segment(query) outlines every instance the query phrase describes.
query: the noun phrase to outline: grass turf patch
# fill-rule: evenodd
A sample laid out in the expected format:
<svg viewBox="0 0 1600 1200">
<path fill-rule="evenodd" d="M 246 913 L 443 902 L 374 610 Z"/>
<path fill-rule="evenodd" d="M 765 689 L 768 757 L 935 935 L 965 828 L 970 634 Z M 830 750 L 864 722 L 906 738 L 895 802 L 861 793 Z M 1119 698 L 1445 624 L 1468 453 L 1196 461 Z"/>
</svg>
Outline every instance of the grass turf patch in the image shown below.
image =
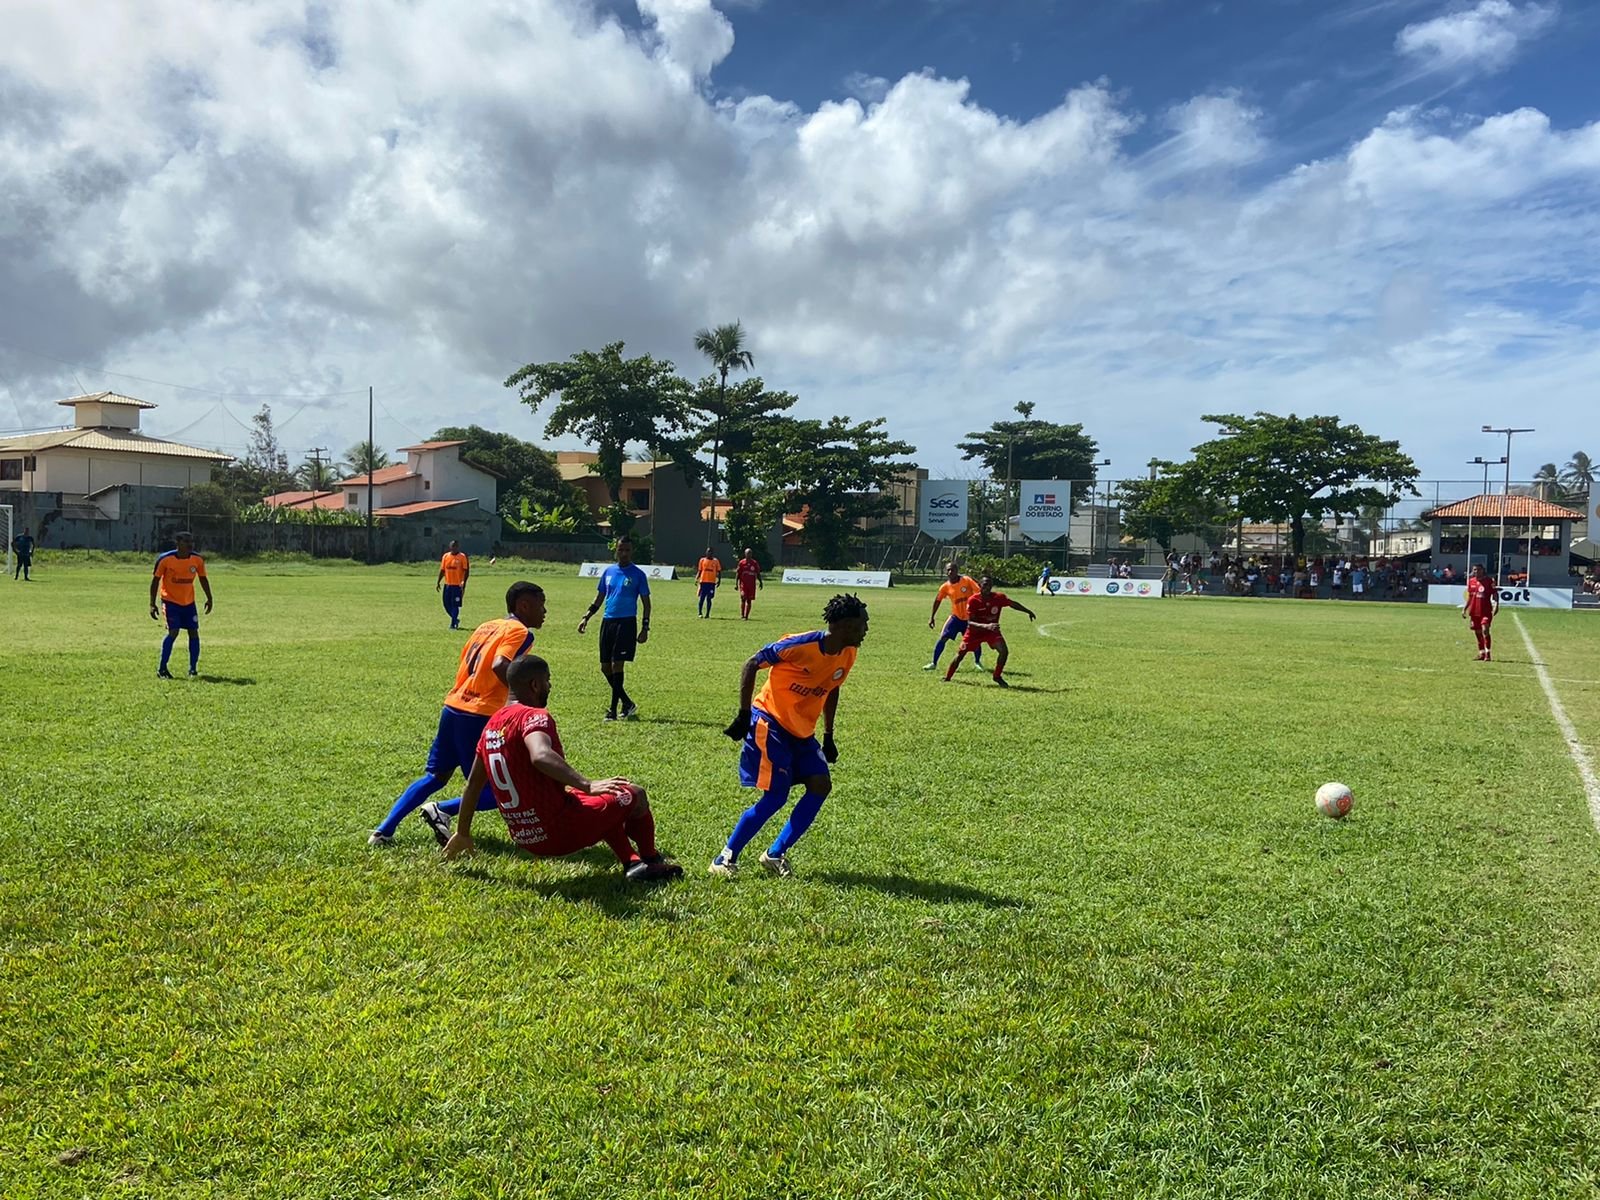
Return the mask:
<svg viewBox="0 0 1600 1200">
<path fill-rule="evenodd" d="M 650 787 L 663 844 L 690 872 L 680 886 L 630 891 L 605 852 L 541 862 L 511 852 L 492 813 L 479 818 L 479 857 L 447 868 L 414 820 L 390 851 L 368 851 L 364 835 L 420 768 L 461 644 L 432 593 L 433 567 L 286 571 L 279 564 L 212 564 L 218 609 L 203 625 L 202 680 L 158 683 L 142 570 L 69 564 L 8 591 L 0 716 L 9 735 L 0 796 L 0 999 L 13 1032 L 0 1049 L 0 1194 L 321 1195 L 845 1195 L 1591 1195 L 1596 1183 L 1596 844 L 1577 779 L 1507 613 L 1496 628 L 1498 663 L 1481 666 L 1453 610 L 1374 604 L 1028 598 L 1040 625 L 1006 614 L 1014 689 L 1004 693 L 968 664 L 948 686 L 927 672 L 929 589 L 871 594 L 872 630 L 842 700 L 835 791 L 796 853 L 797 879 L 708 880 L 702 872 L 743 806 L 727 723 L 743 658 L 776 635 L 815 626 L 825 589 L 768 586 L 746 624 L 726 588 L 713 621 L 696 621 L 692 582 L 656 585 L 652 637 L 628 677 L 643 720 L 608 726 L 593 637 L 574 632 L 593 585 L 543 567 L 552 616 L 539 636 L 569 757 L 589 775 L 627 774 Z M 1532 612 L 1527 624 L 1586 738 L 1600 731 L 1592 615 Z M 463 622 L 489 619 L 518 568 L 475 570 Z M 1314 813 L 1315 785 L 1337 777 L 1355 788 L 1356 812 L 1338 824 Z"/>
</svg>

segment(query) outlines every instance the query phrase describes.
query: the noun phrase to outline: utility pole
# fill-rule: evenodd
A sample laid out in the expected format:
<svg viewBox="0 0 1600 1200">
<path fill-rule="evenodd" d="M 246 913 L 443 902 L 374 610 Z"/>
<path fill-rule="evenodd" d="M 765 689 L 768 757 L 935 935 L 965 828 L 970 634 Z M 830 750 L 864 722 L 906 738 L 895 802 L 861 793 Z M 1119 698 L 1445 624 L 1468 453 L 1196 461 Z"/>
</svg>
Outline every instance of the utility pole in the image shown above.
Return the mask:
<svg viewBox="0 0 1600 1200">
<path fill-rule="evenodd" d="M 1505 469 L 1505 478 L 1500 516 L 1500 524 L 1496 565 L 1494 575 L 1497 585 L 1505 587 L 1504 546 L 1506 517 L 1509 506 L 1510 458 L 1512 438 L 1516 433 L 1535 432 L 1533 428 L 1497 428 L 1484 424 L 1481 429 L 1482 433 L 1506 434 Z M 1531 582 L 1532 540 L 1532 520 L 1530 517 L 1528 527 L 1529 561 L 1529 582 Z"/>
<path fill-rule="evenodd" d="M 314 447 L 308 453 L 307 457 L 312 461 L 314 468 L 314 474 L 311 482 L 312 486 L 309 490 L 314 494 L 323 490 L 322 478 L 322 455 L 327 452 L 327 448 L 319 447 Z"/>
<path fill-rule="evenodd" d="M 367 473 L 368 477 L 366 515 L 367 562 L 370 566 L 374 560 L 374 529 L 373 520 L 374 484 L 373 480 L 375 451 L 373 408 L 373 388 L 369 384 L 369 425 Z"/>
</svg>

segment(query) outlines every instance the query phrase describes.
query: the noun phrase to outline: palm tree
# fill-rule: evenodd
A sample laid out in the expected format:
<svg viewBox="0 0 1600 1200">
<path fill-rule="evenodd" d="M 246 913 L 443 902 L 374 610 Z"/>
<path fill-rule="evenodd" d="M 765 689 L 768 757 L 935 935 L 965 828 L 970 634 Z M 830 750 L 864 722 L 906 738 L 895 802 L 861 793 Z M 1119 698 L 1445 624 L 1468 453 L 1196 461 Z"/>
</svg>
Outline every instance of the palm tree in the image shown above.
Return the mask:
<svg viewBox="0 0 1600 1200">
<path fill-rule="evenodd" d="M 1547 498 L 1547 493 L 1555 492 L 1559 496 L 1562 481 L 1555 463 L 1546 463 L 1541 465 L 1535 473 L 1532 481 L 1536 487 L 1538 496 L 1541 500 Z"/>
<path fill-rule="evenodd" d="M 1593 483 L 1600 479 L 1600 471 L 1587 454 L 1581 451 L 1575 451 L 1560 474 L 1561 482 L 1568 487 L 1570 494 L 1583 496 L 1586 509 Z"/>
<path fill-rule="evenodd" d="M 314 492 L 326 491 L 343 478 L 349 469 L 348 464 L 336 461 L 308 458 L 294 472 L 296 482 L 306 490 Z"/>
<path fill-rule="evenodd" d="M 719 396 L 713 429 L 712 497 L 708 525 L 708 536 L 714 528 L 717 500 L 719 455 L 721 446 L 722 426 L 726 411 L 726 384 L 730 370 L 753 370 L 753 355 L 744 348 L 742 323 L 737 321 L 710 329 L 702 328 L 695 334 L 694 347 L 707 356 L 719 374 Z"/>
<path fill-rule="evenodd" d="M 346 453 L 351 470 L 361 477 L 391 465 L 387 453 L 375 447 L 373 443 L 363 440 L 353 445 Z"/>
</svg>

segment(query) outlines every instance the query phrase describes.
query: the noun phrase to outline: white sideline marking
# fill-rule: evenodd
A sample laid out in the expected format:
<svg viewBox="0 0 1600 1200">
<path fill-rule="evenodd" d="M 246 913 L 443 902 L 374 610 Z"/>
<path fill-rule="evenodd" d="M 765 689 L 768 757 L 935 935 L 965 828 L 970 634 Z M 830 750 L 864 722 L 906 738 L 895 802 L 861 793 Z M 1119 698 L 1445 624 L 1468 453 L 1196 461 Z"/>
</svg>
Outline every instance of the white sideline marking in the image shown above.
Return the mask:
<svg viewBox="0 0 1600 1200">
<path fill-rule="evenodd" d="M 1576 730 L 1561 703 L 1544 663 L 1518 614 L 1513 613 L 1512 618 L 1517 625 L 1548 701 L 1550 708 L 1580 775 L 1585 791 L 1589 811 L 1596 828 L 1600 832 L 1600 779 L 1588 752 L 1579 739 Z"/>
</svg>

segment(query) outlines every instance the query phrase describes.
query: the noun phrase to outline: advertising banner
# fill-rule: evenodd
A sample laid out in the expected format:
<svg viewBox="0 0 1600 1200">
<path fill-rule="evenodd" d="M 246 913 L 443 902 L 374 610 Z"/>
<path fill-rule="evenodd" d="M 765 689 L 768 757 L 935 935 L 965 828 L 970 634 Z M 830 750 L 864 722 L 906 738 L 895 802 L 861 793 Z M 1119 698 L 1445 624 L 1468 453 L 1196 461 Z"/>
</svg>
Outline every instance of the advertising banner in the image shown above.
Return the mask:
<svg viewBox="0 0 1600 1200">
<path fill-rule="evenodd" d="M 1503 587 L 1498 591 L 1501 608 L 1571 609 L 1573 605 L 1573 590 L 1569 588 L 1537 587 Z M 1459 583 L 1446 585 L 1430 584 L 1428 588 L 1428 604 L 1461 606 L 1465 599 L 1464 585 Z"/>
<path fill-rule="evenodd" d="M 1160 598 L 1163 593 L 1163 584 L 1158 580 L 1084 578 L 1069 576 L 1050 579 L 1047 584 L 1048 594 L 1058 596 L 1108 596 L 1124 598 Z"/>
<path fill-rule="evenodd" d="M 781 582 L 788 584 L 804 584 L 830 586 L 846 588 L 888 588 L 890 584 L 890 572 L 861 571 L 857 572 L 785 568 Z"/>
<path fill-rule="evenodd" d="M 949 540 L 963 534 L 968 528 L 968 483 L 963 480 L 929 480 L 922 485 L 922 498 L 919 527 L 923 534 L 940 541 Z"/>
<path fill-rule="evenodd" d="M 673 580 L 675 576 L 675 568 L 670 565 L 636 564 L 644 571 L 647 578 L 653 581 L 662 580 Z M 581 578 L 599 578 L 606 568 L 614 564 L 607 562 L 586 562 L 581 564 L 579 574 Z"/>
<path fill-rule="evenodd" d="M 1070 510 L 1070 482 L 1059 480 L 1023 480 L 1020 485 L 1019 499 L 1020 503 L 1018 530 L 1023 537 L 1033 541 L 1052 542 L 1068 533 Z"/>
</svg>

